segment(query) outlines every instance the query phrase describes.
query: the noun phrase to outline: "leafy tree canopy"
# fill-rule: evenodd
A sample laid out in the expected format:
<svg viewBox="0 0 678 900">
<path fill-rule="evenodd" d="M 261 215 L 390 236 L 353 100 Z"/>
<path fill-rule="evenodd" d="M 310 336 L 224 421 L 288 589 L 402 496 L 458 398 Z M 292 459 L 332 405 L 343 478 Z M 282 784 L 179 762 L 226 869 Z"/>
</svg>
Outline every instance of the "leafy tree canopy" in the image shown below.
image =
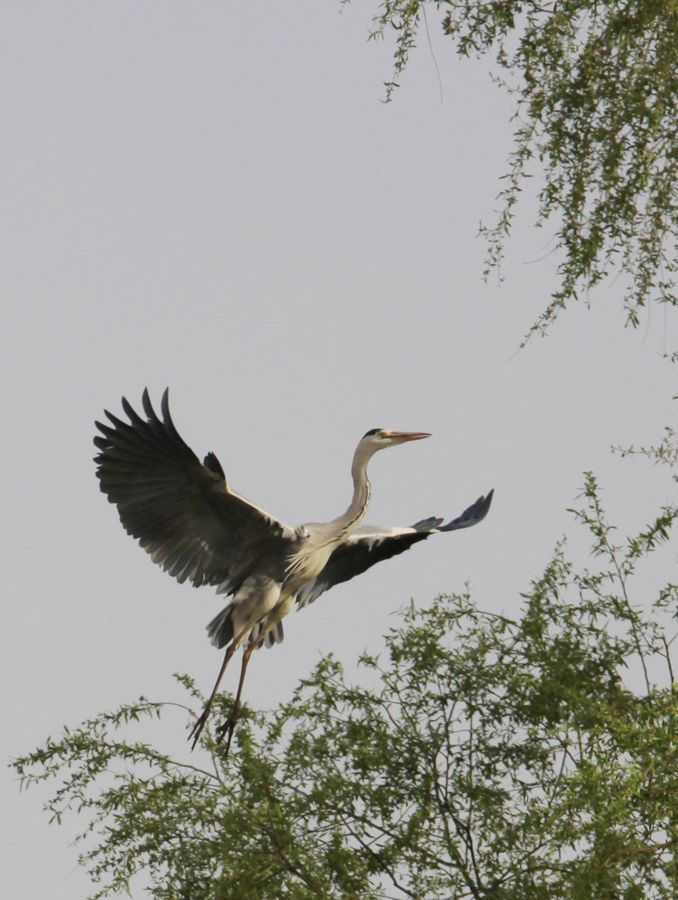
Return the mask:
<svg viewBox="0 0 678 900">
<path fill-rule="evenodd" d="M 538 225 L 555 222 L 557 247 L 562 253 L 558 286 L 529 333 L 544 332 L 568 302 L 582 297 L 614 270 L 629 276 L 625 302 L 629 323 L 638 325 L 641 309 L 652 300 L 675 305 L 677 199 L 676 194 L 678 68 L 675 61 L 678 42 L 678 3 L 672 0 L 383 0 L 372 37 L 396 31 L 395 74 L 386 87 L 389 100 L 403 75 L 429 7 L 440 15 L 443 32 L 451 38 L 460 57 L 494 55 L 502 83 L 515 97 L 513 150 L 501 193 L 499 217 L 493 226 L 481 229 L 488 240 L 487 271 L 499 267 L 524 180 L 540 169 L 543 180 L 539 196 Z"/>
<path fill-rule="evenodd" d="M 516 619 L 480 611 L 468 595 L 439 596 L 428 610 L 405 609 L 401 624 L 389 633 L 381 656 L 361 658 L 374 687 L 348 683 L 339 661 L 326 656 L 285 706 L 273 713 L 244 712 L 229 758 L 206 731 L 201 756 L 184 763 L 128 736 L 132 720 L 169 714 L 168 706 L 143 699 L 82 724 L 13 763 L 24 785 L 49 779 L 59 785 L 47 807 L 56 821 L 69 811 L 90 819 L 81 836 L 82 862 L 99 886 L 94 898 L 114 897 L 140 871 L 150 880 L 149 895 L 162 900 L 294 898 L 553 898 L 671 898 L 678 884 L 678 747 L 675 740 L 678 703 L 669 651 L 668 610 L 678 602 L 678 585 L 666 584 L 642 610 L 633 600 L 636 569 L 668 535 L 678 509 L 670 506 L 637 535 L 615 545 L 594 477 L 588 474 L 578 519 L 591 534 L 597 567 L 577 572 L 560 543 L 545 571 L 525 595 L 521 614 Z M 181 677 L 191 705 L 200 710 L 203 701 L 189 677 Z M 221 715 L 228 714 L 230 698 L 219 697 Z"/>
</svg>

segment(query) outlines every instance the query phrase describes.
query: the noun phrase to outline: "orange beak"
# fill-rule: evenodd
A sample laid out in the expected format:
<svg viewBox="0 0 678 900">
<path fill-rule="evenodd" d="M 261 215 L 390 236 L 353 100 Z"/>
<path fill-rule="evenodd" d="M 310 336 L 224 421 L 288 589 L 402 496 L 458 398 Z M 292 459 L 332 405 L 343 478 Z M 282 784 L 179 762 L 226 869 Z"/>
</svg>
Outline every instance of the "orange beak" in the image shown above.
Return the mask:
<svg viewBox="0 0 678 900">
<path fill-rule="evenodd" d="M 419 440 L 427 438 L 431 436 L 431 434 L 422 432 L 387 432 L 388 438 L 394 443 L 403 443 L 409 441 Z"/>
</svg>

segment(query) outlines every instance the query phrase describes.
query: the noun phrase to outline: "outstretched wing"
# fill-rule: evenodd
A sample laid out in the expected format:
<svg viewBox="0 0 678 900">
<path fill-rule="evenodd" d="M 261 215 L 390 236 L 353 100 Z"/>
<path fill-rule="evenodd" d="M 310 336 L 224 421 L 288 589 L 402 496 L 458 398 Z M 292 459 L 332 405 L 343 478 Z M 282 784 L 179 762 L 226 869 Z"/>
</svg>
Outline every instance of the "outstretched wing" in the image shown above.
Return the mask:
<svg viewBox="0 0 678 900">
<path fill-rule="evenodd" d="M 492 490 L 485 496 L 481 496 L 458 517 L 443 526 L 443 519 L 433 517 L 419 521 L 409 528 L 381 528 L 373 526 L 362 526 L 334 551 L 323 569 L 314 581 L 304 586 L 297 596 L 298 607 L 302 607 L 318 598 L 321 594 L 335 585 L 348 580 L 365 571 L 376 563 L 402 553 L 418 542 L 426 539 L 432 534 L 451 531 L 474 526 L 485 517 L 491 505 L 493 494 Z"/>
<path fill-rule="evenodd" d="M 146 419 L 138 415 L 126 399 L 122 398 L 122 406 L 130 421 L 125 422 L 106 411 L 111 424 L 95 423 L 100 432 L 93 440 L 100 451 L 95 459 L 101 489 L 117 507 L 123 526 L 162 568 L 181 582 L 188 580 L 195 585 L 217 585 L 220 593 L 234 593 L 256 564 L 257 573 L 283 563 L 295 538 L 294 530 L 229 489 L 221 466 L 213 452 L 206 456 L 204 465 L 179 435 L 170 416 L 167 390 L 163 393 L 160 419 L 151 405 L 148 390 L 144 390 L 142 401 Z"/>
</svg>

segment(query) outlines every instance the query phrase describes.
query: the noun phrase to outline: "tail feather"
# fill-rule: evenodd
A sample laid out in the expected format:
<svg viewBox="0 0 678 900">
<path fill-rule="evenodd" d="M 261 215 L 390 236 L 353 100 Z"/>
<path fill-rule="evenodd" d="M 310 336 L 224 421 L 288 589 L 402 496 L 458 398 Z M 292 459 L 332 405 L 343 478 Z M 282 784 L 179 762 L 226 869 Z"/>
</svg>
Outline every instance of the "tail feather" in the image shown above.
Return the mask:
<svg viewBox="0 0 678 900">
<path fill-rule="evenodd" d="M 277 643 L 281 643 L 284 638 L 283 621 L 278 621 L 273 628 L 270 629 L 266 635 L 265 640 L 265 647 L 272 647 Z"/>
<path fill-rule="evenodd" d="M 209 622 L 206 629 L 212 645 L 219 649 L 223 648 L 232 641 L 234 636 L 233 623 L 234 603 L 230 603 Z M 284 638 L 283 621 L 279 621 L 266 632 L 264 639 L 265 646 L 270 647 L 282 642 Z M 259 641 L 263 622 L 260 621 L 254 625 L 247 638 L 247 643 Z"/>
<path fill-rule="evenodd" d="M 207 626 L 207 632 L 212 645 L 220 649 L 226 646 L 233 638 L 233 603 L 226 606 L 215 618 L 211 620 Z"/>
</svg>

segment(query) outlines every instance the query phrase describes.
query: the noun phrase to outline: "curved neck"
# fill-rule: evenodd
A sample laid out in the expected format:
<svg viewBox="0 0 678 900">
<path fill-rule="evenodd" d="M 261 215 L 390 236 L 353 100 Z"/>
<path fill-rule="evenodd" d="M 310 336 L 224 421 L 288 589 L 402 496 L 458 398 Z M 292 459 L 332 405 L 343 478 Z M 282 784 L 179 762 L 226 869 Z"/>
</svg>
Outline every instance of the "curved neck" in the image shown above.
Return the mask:
<svg viewBox="0 0 678 900">
<path fill-rule="evenodd" d="M 352 531 L 359 525 L 365 515 L 371 494 L 371 486 L 367 474 L 367 464 L 375 451 L 371 448 L 359 445 L 355 452 L 352 463 L 351 472 L 354 487 L 352 501 L 344 514 L 336 519 L 335 523 L 341 526 L 345 533 Z"/>
</svg>

